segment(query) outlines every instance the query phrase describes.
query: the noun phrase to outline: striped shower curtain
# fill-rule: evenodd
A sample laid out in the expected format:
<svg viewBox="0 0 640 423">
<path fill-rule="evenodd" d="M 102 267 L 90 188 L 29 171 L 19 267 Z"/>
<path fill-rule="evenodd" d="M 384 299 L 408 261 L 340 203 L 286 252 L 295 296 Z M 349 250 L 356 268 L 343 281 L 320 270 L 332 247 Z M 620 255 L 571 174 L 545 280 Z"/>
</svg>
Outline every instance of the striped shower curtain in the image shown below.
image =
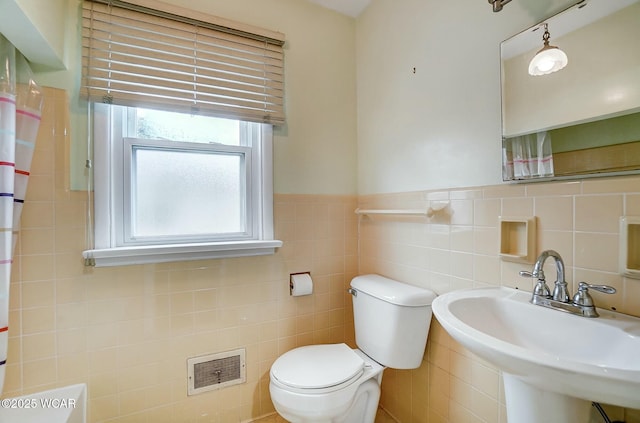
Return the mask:
<svg viewBox="0 0 640 423">
<path fill-rule="evenodd" d="M 0 208 L 0 394 L 3 390 L 7 353 L 9 324 L 8 320 L 9 310 L 9 293 L 12 261 L 27 184 L 36 138 L 40 122 L 42 103 L 42 93 L 40 88 L 35 82 L 25 59 L 16 51 L 14 46 L 0 34 Z"/>
</svg>

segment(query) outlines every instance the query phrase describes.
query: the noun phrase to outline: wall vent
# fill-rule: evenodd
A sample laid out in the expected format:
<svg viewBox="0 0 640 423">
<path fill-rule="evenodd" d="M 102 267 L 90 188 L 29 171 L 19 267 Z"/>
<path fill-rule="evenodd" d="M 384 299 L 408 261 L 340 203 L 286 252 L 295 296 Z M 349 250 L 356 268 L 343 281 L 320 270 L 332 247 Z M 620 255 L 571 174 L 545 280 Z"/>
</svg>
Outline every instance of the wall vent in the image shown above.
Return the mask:
<svg viewBox="0 0 640 423">
<path fill-rule="evenodd" d="M 197 357 L 187 359 L 188 371 L 188 395 L 193 395 L 208 391 L 219 389 L 233 385 L 246 382 L 245 348 Z"/>
</svg>

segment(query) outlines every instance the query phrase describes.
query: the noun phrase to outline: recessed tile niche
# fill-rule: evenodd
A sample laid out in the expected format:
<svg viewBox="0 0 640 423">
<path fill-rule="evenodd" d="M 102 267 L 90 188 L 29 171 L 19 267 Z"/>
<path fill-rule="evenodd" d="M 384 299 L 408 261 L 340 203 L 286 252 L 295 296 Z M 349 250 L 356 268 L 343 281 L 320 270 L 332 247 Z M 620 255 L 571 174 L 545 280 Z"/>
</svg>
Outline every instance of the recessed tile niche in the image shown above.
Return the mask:
<svg viewBox="0 0 640 423">
<path fill-rule="evenodd" d="M 536 233 L 536 216 L 518 217 L 510 217 L 500 216 L 500 246 L 499 255 L 503 260 L 516 262 L 533 263 L 535 259 Z"/>
</svg>

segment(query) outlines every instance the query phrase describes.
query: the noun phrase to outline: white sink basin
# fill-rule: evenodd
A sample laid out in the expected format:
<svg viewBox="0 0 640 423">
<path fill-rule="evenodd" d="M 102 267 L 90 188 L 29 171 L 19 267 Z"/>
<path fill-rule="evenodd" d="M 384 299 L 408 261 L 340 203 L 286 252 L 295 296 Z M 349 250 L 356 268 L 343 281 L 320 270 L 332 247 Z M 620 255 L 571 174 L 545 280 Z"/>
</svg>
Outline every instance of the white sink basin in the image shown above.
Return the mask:
<svg viewBox="0 0 640 423">
<path fill-rule="evenodd" d="M 557 417 L 556 421 L 583 421 L 574 414 L 587 415 L 591 400 L 636 409 L 640 408 L 640 319 L 599 309 L 600 318 L 586 318 L 530 304 L 531 293 L 502 287 L 454 291 L 438 297 L 433 301 L 433 312 L 440 323 L 452 337 L 472 352 L 501 369 L 504 377 L 509 421 L 529 422 L 521 413 L 536 414 L 530 421 L 554 421 L 555 417 L 547 415 L 541 416 L 540 411 L 555 415 L 569 412 L 571 416 Z M 537 395 L 544 399 L 530 398 Z M 536 411 L 535 407 L 547 410 Z M 552 407 L 550 401 L 558 403 Z M 554 408 L 568 408 L 563 411 Z"/>
</svg>

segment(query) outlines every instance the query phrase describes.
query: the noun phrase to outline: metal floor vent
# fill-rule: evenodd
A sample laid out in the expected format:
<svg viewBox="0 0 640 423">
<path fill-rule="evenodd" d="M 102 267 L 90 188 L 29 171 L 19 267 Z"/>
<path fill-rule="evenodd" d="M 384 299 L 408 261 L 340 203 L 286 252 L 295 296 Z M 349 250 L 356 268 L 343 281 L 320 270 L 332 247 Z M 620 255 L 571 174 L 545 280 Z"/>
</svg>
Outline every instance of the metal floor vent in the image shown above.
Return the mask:
<svg viewBox="0 0 640 423">
<path fill-rule="evenodd" d="M 233 385 L 246 382 L 245 349 L 238 349 L 230 351 L 191 358 L 187 359 L 188 371 L 188 395 L 193 395 L 208 391 L 219 389 Z"/>
</svg>

